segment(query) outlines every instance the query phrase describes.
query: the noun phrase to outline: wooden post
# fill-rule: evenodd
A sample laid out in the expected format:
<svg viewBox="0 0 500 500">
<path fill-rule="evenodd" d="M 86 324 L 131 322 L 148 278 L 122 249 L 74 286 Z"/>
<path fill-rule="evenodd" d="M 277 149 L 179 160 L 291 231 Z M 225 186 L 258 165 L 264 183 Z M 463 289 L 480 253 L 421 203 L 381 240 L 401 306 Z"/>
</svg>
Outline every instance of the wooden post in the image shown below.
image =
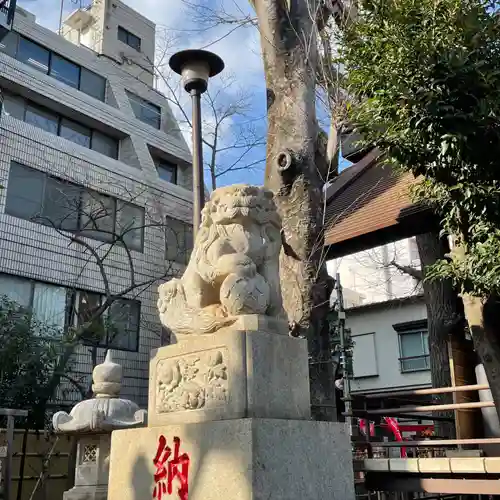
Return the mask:
<svg viewBox="0 0 500 500">
<path fill-rule="evenodd" d="M 7 415 L 7 428 L 6 432 L 7 450 L 7 456 L 5 459 L 4 490 L 4 494 L 5 500 L 10 500 L 11 485 L 12 471 L 12 460 L 14 433 L 14 417 L 11 415 Z"/>
<path fill-rule="evenodd" d="M 474 369 L 477 364 L 475 354 L 473 350 L 472 341 L 451 337 L 449 343 L 449 355 L 452 387 L 467 386 L 470 384 L 476 384 L 476 379 Z M 472 409 L 457 409 L 454 411 L 455 417 L 456 439 L 470 439 L 482 436 L 481 411 L 478 409 Z M 477 390 L 454 392 L 453 397 L 453 403 L 458 404 L 470 403 L 479 401 Z"/>
<path fill-rule="evenodd" d="M 7 418 L 6 440 L 7 450 L 7 455 L 4 460 L 4 464 L 3 483 L 4 481 L 3 496 L 4 500 L 10 500 L 11 496 L 12 468 L 12 461 L 14 438 L 14 421 L 15 417 L 26 417 L 29 413 L 24 410 L 0 409 L 0 416 L 6 416 Z"/>
</svg>

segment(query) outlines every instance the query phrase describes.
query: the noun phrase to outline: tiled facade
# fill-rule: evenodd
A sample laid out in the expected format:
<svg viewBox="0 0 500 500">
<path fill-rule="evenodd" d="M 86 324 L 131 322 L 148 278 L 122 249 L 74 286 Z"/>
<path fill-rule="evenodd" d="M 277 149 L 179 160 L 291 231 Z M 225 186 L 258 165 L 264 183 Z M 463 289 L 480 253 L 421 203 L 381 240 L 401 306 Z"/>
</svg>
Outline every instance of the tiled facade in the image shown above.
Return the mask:
<svg viewBox="0 0 500 500">
<path fill-rule="evenodd" d="M 80 244 L 70 244 L 70 235 L 42 224 L 9 215 L 6 210 L 11 164 L 15 162 L 92 190 L 144 208 L 145 220 L 143 238 L 143 252 L 131 250 L 136 282 L 140 283 L 180 271 L 182 264 L 166 260 L 165 241 L 168 228 L 161 223 L 169 217 L 185 223 L 187 232 L 191 224 L 192 206 L 190 152 L 177 127 L 165 98 L 144 81 L 152 81 L 152 77 L 139 78 L 137 68 L 80 46 L 36 24 L 34 16 L 18 8 L 13 31 L 106 79 L 105 103 L 38 70 L 33 66 L 17 60 L 7 39 L 0 43 L 0 89 L 23 97 L 52 111 L 120 140 L 117 160 L 18 119 L 3 111 L 0 120 L 0 210 L 0 286 L 3 275 L 12 275 L 73 289 L 104 293 L 105 289 L 101 273 L 93 258 Z M 156 283 L 139 293 L 135 290 L 126 296 L 140 300 L 140 318 L 138 351 L 116 350 L 116 359 L 125 367 L 122 395 L 145 407 L 147 402 L 148 364 L 150 350 L 160 345 L 161 328 L 156 311 Z M 140 20 L 133 27 L 147 26 L 142 47 L 150 51 L 154 45 L 154 25 L 118 1 L 95 0 L 100 9 L 104 5 L 108 27 L 126 23 L 121 18 Z M 118 294 L 131 285 L 130 263 L 125 249 L 114 244 L 104 264 L 111 291 Z M 161 108 L 161 124 L 159 130 L 135 117 L 126 90 Z M 152 154 L 177 165 L 177 186 L 159 178 Z M 72 369 L 82 377 L 91 371 L 90 349 L 80 345 Z M 87 237 L 86 242 L 101 254 L 109 249 L 109 245 Z M 106 31 L 103 47 L 116 47 L 110 39 L 117 36 L 114 28 Z M 78 396 L 72 390 L 64 393 L 67 400 Z M 112 24 L 113 13 L 117 8 L 121 17 Z M 104 355 L 104 349 L 99 349 L 99 360 Z"/>
</svg>

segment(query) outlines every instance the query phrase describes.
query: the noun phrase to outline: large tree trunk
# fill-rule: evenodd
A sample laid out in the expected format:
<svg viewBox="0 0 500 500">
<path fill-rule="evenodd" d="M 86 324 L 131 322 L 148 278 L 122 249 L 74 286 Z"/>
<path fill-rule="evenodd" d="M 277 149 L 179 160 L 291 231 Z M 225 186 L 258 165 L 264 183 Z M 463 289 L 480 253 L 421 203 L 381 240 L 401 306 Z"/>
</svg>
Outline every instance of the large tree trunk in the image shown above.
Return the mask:
<svg viewBox="0 0 500 500">
<path fill-rule="evenodd" d="M 487 300 L 467 294 L 462 296 L 466 318 L 473 340 L 475 350 L 479 357 L 484 367 L 498 416 L 500 417 L 500 318 L 499 310 L 500 304 L 497 298 L 491 297 Z"/>
<path fill-rule="evenodd" d="M 466 319 L 472 338 L 475 350 L 483 365 L 498 416 L 500 419 L 500 309 L 499 311 L 500 302 L 498 297 L 492 296 L 487 298 L 479 297 L 469 294 L 462 294 L 462 300 Z M 451 256 L 454 260 L 459 261 L 464 258 L 465 253 L 465 249 L 463 245 L 457 243 L 457 239 L 452 236 Z"/>
<path fill-rule="evenodd" d="M 457 294 L 449 280 L 436 280 L 428 281 L 424 279 L 423 284 L 424 295 L 427 309 L 430 355 L 431 380 L 433 387 L 442 387 L 451 386 L 451 376 L 448 343 L 450 336 L 458 338 L 464 335 L 465 319 L 462 304 Z M 416 239 L 424 277 L 426 267 L 435 263 L 437 259 L 442 259 L 449 250 L 446 240 L 441 239 L 437 231 L 416 236 Z M 443 437 L 452 437 L 454 433 L 452 423 L 436 422 L 436 434 Z M 435 404 L 448 404 L 453 402 L 453 397 L 450 393 L 433 396 Z M 438 415 L 453 418 L 453 412 L 443 412 Z"/>
<path fill-rule="evenodd" d="M 273 191 L 283 223 L 283 247 L 280 270 L 284 305 L 293 333 L 307 337 L 313 363 L 311 367 L 311 392 L 313 409 L 320 408 L 317 418 L 334 419 L 334 390 L 328 325 L 324 319 L 328 311 L 331 282 L 326 271 L 323 252 L 323 182 L 325 172 L 320 172 L 315 161 L 315 148 L 318 128 L 315 113 L 315 73 L 317 53 L 316 32 L 312 13 L 316 10 L 315 2 L 310 0 L 254 0 L 254 5 L 258 18 L 267 84 L 268 114 L 267 156 L 265 185 Z"/>
</svg>

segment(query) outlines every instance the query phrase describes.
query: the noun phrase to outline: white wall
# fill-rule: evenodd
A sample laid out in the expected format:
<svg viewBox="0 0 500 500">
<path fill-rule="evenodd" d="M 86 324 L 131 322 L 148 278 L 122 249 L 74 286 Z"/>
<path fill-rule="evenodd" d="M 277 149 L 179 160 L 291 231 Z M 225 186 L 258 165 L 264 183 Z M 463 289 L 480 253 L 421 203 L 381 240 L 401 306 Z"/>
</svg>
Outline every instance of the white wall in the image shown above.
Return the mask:
<svg viewBox="0 0 500 500">
<path fill-rule="evenodd" d="M 379 392 L 401 388 L 430 386 L 430 370 L 405 373 L 401 373 L 399 361 L 400 355 L 399 351 L 398 334 L 394 329 L 393 324 L 421 320 L 426 318 L 426 308 L 422 298 L 410 301 L 356 308 L 346 311 L 346 326 L 351 329 L 351 334 L 354 341 L 354 378 L 352 385 L 352 392 Z"/>
<path fill-rule="evenodd" d="M 65 38 L 73 43 L 83 45 L 120 63 L 124 63 L 122 69 L 152 87 L 154 78 L 153 67 L 155 52 L 155 24 L 137 12 L 118 0 L 93 0 L 91 7 L 88 12 L 93 16 L 91 22 L 82 29 L 78 29 L 71 25 L 73 13 L 64 21 L 62 33 Z M 118 25 L 141 39 L 141 50 L 138 51 L 119 40 L 117 35 Z"/>
<path fill-rule="evenodd" d="M 411 265 L 416 267 L 420 266 L 415 240 L 412 238 L 399 241 L 335 259 L 327 262 L 328 273 L 332 276 L 339 272 L 343 288 L 359 294 L 362 298 L 362 304 L 368 304 L 414 295 L 421 290 L 414 279 L 398 270 L 390 263 L 393 261 L 401 265 Z"/>
</svg>

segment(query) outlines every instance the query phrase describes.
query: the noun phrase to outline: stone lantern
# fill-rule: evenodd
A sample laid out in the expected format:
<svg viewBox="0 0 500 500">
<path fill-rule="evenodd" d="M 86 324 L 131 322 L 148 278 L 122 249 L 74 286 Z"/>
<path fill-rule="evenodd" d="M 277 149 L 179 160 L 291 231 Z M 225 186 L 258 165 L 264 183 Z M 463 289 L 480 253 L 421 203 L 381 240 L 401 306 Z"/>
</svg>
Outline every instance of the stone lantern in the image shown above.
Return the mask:
<svg viewBox="0 0 500 500">
<path fill-rule="evenodd" d="M 112 431 L 119 429 L 129 429 L 146 425 L 147 412 L 141 409 L 132 401 L 119 398 L 122 376 L 122 366 L 112 361 L 112 353 L 108 351 L 105 361 L 93 369 L 93 386 L 94 398 L 79 402 L 69 413 L 63 412 L 57 412 L 53 417 L 53 426 L 56 433 L 76 435 L 77 441 L 77 457 L 74 487 L 64 493 L 64 500 L 106 500 L 108 491 L 109 461 Z"/>
</svg>

